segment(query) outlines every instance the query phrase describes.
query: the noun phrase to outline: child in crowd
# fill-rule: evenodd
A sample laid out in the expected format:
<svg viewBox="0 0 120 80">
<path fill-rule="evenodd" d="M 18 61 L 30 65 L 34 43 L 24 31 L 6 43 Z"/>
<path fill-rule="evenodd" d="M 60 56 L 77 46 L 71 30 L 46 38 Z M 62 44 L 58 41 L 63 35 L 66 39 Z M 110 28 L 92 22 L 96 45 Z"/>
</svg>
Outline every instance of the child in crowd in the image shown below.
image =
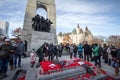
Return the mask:
<svg viewBox="0 0 120 80">
<path fill-rule="evenodd" d="M 35 63 L 36 59 L 36 56 L 35 49 L 32 49 L 32 53 L 30 53 L 30 57 L 31 67 L 33 67 Z"/>
</svg>

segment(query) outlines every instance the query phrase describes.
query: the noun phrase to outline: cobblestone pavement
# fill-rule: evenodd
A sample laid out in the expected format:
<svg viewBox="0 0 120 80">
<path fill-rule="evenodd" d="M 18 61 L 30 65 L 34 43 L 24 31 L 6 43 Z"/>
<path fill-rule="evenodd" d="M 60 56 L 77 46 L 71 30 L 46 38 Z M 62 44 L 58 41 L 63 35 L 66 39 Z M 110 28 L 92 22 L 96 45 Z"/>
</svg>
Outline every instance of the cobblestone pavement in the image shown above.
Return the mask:
<svg viewBox="0 0 120 80">
<path fill-rule="evenodd" d="M 28 71 L 26 72 L 30 74 L 28 75 L 27 76 L 27 80 L 34 80 L 36 75 L 38 71 L 38 67 L 37 69 L 34 65 L 34 68 L 31 68 L 30 65 L 30 60 L 29 59 L 31 58 L 27 57 L 29 58 L 22 58 L 22 65 L 21 69 L 23 69 Z M 108 74 L 113 75 L 114 74 L 114 70 L 112 66 L 109 66 L 109 65 L 102 62 L 102 68 L 106 71 L 107 71 Z M 21 68 L 19 68 L 15 70 L 10 70 L 8 67 L 8 77 L 0 80 L 12 80 L 12 78 L 15 73 L 18 69 L 19 69 Z M 61 60 L 66 59 L 70 59 L 69 56 L 65 55 L 60 58 L 58 59 Z M 119 75 L 120 77 L 120 72 Z M 33 74 L 34 74 L 34 75 L 33 76 Z"/>
</svg>

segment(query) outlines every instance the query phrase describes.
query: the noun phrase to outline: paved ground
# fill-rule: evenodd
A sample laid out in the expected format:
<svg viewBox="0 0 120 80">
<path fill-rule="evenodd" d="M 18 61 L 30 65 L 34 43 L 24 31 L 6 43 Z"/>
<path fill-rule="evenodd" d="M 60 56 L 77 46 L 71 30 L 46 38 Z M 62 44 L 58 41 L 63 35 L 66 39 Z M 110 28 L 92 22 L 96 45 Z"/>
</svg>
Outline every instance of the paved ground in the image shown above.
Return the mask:
<svg viewBox="0 0 120 80">
<path fill-rule="evenodd" d="M 36 75 L 38 73 L 36 73 L 38 69 L 36 67 L 32 68 L 30 66 L 30 62 L 29 57 L 27 58 L 22 58 L 22 67 L 20 68 L 27 70 L 29 72 L 26 72 L 30 74 L 28 75 L 27 76 L 27 80 L 34 80 L 32 79 L 36 77 L 30 77 Z M 114 69 L 110 66 L 108 64 L 102 63 L 102 68 L 106 71 L 111 75 L 115 74 L 114 73 Z M 16 71 L 16 70 L 21 69 L 19 68 L 15 70 L 12 70 L 12 71 L 8 69 L 8 77 L 3 79 L 0 80 L 12 80 L 12 78 L 14 74 Z M 62 60 L 65 59 L 69 59 L 69 56 L 65 55 L 60 58 L 58 59 Z M 120 72 L 119 75 L 120 77 Z M 34 75 L 32 75 L 33 73 Z"/>
</svg>

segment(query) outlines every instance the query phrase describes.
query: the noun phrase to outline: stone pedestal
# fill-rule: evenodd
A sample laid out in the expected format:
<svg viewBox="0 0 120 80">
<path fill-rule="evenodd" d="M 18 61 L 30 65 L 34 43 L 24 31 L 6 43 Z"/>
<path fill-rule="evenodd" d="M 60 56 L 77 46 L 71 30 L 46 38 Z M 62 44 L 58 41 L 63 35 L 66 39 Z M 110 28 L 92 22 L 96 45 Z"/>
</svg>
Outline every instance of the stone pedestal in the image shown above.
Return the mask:
<svg viewBox="0 0 120 80">
<path fill-rule="evenodd" d="M 27 40 L 28 44 L 28 51 L 32 48 L 37 48 L 35 44 L 33 43 L 36 42 L 32 40 L 40 40 L 40 42 L 38 45 L 42 44 L 41 42 L 46 42 L 44 41 L 49 42 L 55 41 L 53 42 L 56 44 L 57 44 L 56 31 L 56 11 L 55 0 L 28 0 L 27 2 L 25 14 L 24 20 L 23 29 L 21 33 L 21 36 L 22 40 Z M 46 10 L 47 18 L 53 22 L 53 24 L 51 24 L 51 28 L 50 32 L 52 33 L 45 33 L 43 32 L 42 34 L 38 32 L 37 34 L 33 34 L 37 32 L 33 32 L 32 25 L 31 20 L 32 22 L 32 18 L 36 15 L 36 12 L 38 8 L 42 8 L 42 9 Z M 34 45 L 34 47 L 33 47 L 30 46 Z M 54 41 L 53 39 L 54 36 Z M 35 36 L 37 37 L 34 37 Z M 46 40 L 43 40 L 44 39 Z"/>
<path fill-rule="evenodd" d="M 54 34 L 53 33 L 43 32 L 32 31 L 31 42 L 30 46 L 30 50 L 32 50 L 34 48 L 36 51 L 43 43 L 47 42 L 48 43 L 52 43 L 50 42 L 54 43 Z"/>
</svg>

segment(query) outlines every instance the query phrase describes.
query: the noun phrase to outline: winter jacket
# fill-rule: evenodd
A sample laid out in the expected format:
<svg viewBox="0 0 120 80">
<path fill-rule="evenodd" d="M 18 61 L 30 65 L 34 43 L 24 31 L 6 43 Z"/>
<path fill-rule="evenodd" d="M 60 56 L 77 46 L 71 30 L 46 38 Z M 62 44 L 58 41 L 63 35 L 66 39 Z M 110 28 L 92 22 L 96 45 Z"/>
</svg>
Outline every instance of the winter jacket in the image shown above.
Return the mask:
<svg viewBox="0 0 120 80">
<path fill-rule="evenodd" d="M 9 58 L 9 56 L 11 52 L 12 49 L 13 51 L 13 46 L 9 44 L 3 44 L 5 45 L 1 45 L 0 48 L 0 59 L 7 58 Z"/>
<path fill-rule="evenodd" d="M 86 44 L 83 46 L 84 52 L 85 54 L 89 54 L 93 52 L 92 51 L 90 45 Z"/>
<path fill-rule="evenodd" d="M 81 51 L 82 53 L 83 46 L 81 45 L 78 46 L 78 51 Z"/>
<path fill-rule="evenodd" d="M 96 56 L 99 56 L 99 47 L 97 45 L 96 47 L 91 50 L 93 50 L 93 54 Z"/>
<path fill-rule="evenodd" d="M 16 54 L 18 55 L 22 55 L 24 51 L 24 44 L 22 42 L 18 42 L 20 43 L 17 43 L 17 50 Z"/>
</svg>

